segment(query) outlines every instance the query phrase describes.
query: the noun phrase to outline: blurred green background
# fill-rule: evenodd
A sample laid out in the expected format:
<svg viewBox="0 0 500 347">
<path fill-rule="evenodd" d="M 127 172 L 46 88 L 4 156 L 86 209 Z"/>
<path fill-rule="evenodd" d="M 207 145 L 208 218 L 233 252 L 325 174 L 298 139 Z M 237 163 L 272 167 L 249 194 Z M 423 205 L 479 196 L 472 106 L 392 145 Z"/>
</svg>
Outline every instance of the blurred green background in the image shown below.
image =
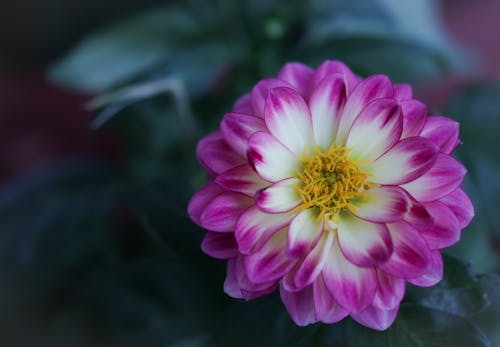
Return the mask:
<svg viewBox="0 0 500 347">
<path fill-rule="evenodd" d="M 464 346 L 500 346 L 500 225 L 496 209 L 500 202 L 500 46 L 498 42 L 500 3 L 495 0 L 372 0 L 313 0 L 309 1 L 247 0 L 170 1 L 152 0 L 51 1 L 20 0 L 0 2 L 0 280 L 0 346 L 252 346 Z M 275 295 L 246 303 L 231 299 L 222 292 L 224 262 L 207 258 L 198 248 L 203 232 L 188 220 L 185 209 L 189 196 L 207 180 L 195 161 L 194 148 L 199 137 L 215 128 L 234 100 L 262 78 L 275 75 L 284 62 L 298 60 L 315 67 L 325 59 L 342 59 L 358 74 L 386 73 L 396 82 L 412 83 L 417 97 L 429 105 L 433 114 L 443 114 L 461 122 L 462 145 L 456 153 L 470 170 L 463 185 L 474 201 L 477 217 L 463 233 L 462 241 L 447 252 L 445 280 L 433 289 L 410 288 L 395 325 L 384 333 L 374 332 L 349 320 L 333 326 L 319 324 L 305 328 L 295 327 Z"/>
</svg>

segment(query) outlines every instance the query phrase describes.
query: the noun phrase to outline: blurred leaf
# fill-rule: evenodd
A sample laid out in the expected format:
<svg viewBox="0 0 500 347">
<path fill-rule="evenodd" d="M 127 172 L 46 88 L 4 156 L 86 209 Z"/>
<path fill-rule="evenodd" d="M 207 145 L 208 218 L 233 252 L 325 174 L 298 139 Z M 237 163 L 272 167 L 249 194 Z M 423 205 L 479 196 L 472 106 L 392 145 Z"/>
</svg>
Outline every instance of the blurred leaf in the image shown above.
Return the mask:
<svg viewBox="0 0 500 347">
<path fill-rule="evenodd" d="M 387 331 L 379 332 L 361 326 L 350 321 L 344 322 L 342 327 L 325 328 L 323 342 L 317 346 L 326 347 L 334 346 L 353 347 L 363 346 L 380 347 L 425 347 L 429 346 L 452 347 L 462 346 L 473 347 L 485 347 L 490 345 L 488 339 L 480 330 L 463 318 L 441 311 L 412 304 L 403 304 L 393 325 Z M 339 333 L 340 329 L 344 330 Z"/>
<path fill-rule="evenodd" d="M 416 81 L 431 77 L 449 68 L 456 63 L 457 54 L 447 41 L 439 23 L 434 2 L 428 0 L 415 2 L 387 0 L 377 0 L 369 2 L 357 0 L 313 0 L 302 48 L 308 60 L 318 63 L 327 57 L 343 60 L 360 73 L 365 74 L 386 73 L 397 81 Z"/>
<path fill-rule="evenodd" d="M 481 272 L 485 272 L 497 269 L 500 259 L 500 221 L 496 207 L 500 204 L 500 142 L 500 138 L 494 129 L 500 129 L 500 84 L 495 82 L 468 87 L 458 93 L 452 100 L 446 110 L 446 114 L 460 122 L 460 137 L 463 143 L 456 151 L 459 157 L 468 169 L 468 173 L 464 182 L 464 187 L 470 195 L 475 207 L 476 215 L 472 223 L 462 235 L 462 241 L 452 248 L 453 254 L 462 257 L 473 257 L 473 266 Z"/>
<path fill-rule="evenodd" d="M 58 82 L 76 89 L 93 92 L 101 91 L 127 81 L 141 73 L 147 72 L 154 67 L 164 63 L 178 44 L 192 38 L 199 30 L 197 20 L 185 9 L 174 7 L 164 7 L 150 10 L 113 26 L 86 39 L 67 56 L 53 67 L 50 74 Z"/>
<path fill-rule="evenodd" d="M 467 318 L 472 316 L 482 311 L 488 307 L 490 303 L 487 296 L 486 291 L 481 281 L 481 277 L 472 273 L 470 264 L 466 264 L 459 260 L 448 256 L 444 256 L 444 279 L 437 285 L 430 288 L 409 287 L 409 296 L 417 297 L 420 304 L 426 307 L 447 312 Z"/>
<path fill-rule="evenodd" d="M 106 219 L 115 203 L 116 187 L 110 179 L 110 173 L 104 164 L 96 162 L 72 162 L 48 170 L 43 174 L 31 175 L 3 187 L 0 191 L 0 217 L 2 228 L 0 247 L 2 253 L 11 255 L 23 263 L 51 266 L 53 271 L 65 269 L 72 264 L 78 263 L 86 255 L 93 254 L 106 245 L 103 231 L 108 225 Z M 58 247 L 64 243 L 66 247 Z"/>
</svg>

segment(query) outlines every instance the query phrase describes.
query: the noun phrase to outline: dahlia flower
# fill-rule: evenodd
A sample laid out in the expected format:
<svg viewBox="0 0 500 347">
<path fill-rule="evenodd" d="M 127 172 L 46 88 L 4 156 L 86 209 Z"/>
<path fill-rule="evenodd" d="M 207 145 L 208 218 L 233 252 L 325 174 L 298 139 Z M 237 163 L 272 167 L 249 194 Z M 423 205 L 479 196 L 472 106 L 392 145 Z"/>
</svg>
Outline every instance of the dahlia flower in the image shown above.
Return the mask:
<svg viewBox="0 0 500 347">
<path fill-rule="evenodd" d="M 449 118 L 428 115 L 426 106 L 412 97 L 411 86 L 404 84 L 393 84 L 386 76 L 376 75 L 361 79 L 340 61 L 326 61 L 315 70 L 298 63 L 285 64 L 277 78 L 264 79 L 235 103 L 233 110 L 225 115 L 218 130 L 200 140 L 197 149 L 198 160 L 212 179 L 192 197 L 188 209 L 191 220 L 208 231 L 202 242 L 202 250 L 210 256 L 227 260 L 227 276 L 224 283 L 224 291 L 232 297 L 251 300 L 279 289 L 282 301 L 295 323 L 302 326 L 319 321 L 333 324 L 349 315 L 359 323 L 374 329 L 384 330 L 394 322 L 407 283 L 418 286 L 431 286 L 442 280 L 443 264 L 440 249 L 451 246 L 459 240 L 461 230 L 471 221 L 474 213 L 470 200 L 459 186 L 466 172 L 465 167 L 450 155 L 458 144 L 459 124 Z"/>
</svg>

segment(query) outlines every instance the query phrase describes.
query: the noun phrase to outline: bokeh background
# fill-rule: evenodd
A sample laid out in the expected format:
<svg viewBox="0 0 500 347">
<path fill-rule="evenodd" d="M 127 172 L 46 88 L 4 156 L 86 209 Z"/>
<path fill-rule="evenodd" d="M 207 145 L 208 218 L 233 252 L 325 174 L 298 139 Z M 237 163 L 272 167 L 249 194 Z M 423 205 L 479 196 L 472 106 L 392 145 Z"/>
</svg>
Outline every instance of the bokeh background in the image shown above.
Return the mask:
<svg viewBox="0 0 500 347">
<path fill-rule="evenodd" d="M 497 208 L 500 204 L 500 26 L 500 2 L 496 0 L 313 0 L 309 1 L 247 0 L 172 1 L 150 0 L 49 0 L 0 1 L 0 346 L 330 346 L 363 346 L 368 340 L 372 346 L 428 346 L 431 341 L 446 346 L 500 346 L 500 225 Z M 203 232 L 189 222 L 184 209 L 191 193 L 206 180 L 193 157 L 197 138 L 215 128 L 234 100 L 261 78 L 274 75 L 286 61 L 297 60 L 315 66 L 326 59 L 342 59 L 361 75 L 386 73 L 396 82 L 412 82 L 417 97 L 429 105 L 433 114 L 444 114 L 461 122 L 462 145 L 457 152 L 470 171 L 463 185 L 474 200 L 477 216 L 458 244 L 448 251 L 447 279 L 435 289 L 411 290 L 395 326 L 385 333 L 374 333 L 350 321 L 332 327 L 317 325 L 303 329 L 294 327 L 275 296 L 248 303 L 233 301 L 223 294 L 224 263 L 205 257 L 198 248 Z"/>
</svg>

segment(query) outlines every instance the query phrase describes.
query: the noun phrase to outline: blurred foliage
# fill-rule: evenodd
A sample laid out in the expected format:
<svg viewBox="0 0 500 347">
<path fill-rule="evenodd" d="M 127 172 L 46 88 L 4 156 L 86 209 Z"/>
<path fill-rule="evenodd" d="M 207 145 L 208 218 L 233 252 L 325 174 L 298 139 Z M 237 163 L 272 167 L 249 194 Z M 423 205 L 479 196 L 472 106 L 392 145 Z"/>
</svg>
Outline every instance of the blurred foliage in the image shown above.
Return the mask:
<svg viewBox="0 0 500 347">
<path fill-rule="evenodd" d="M 3 322 L 2 340 L 20 339 L 22 321 L 44 322 L 47 346 L 67 345 L 67 341 L 76 341 L 72 345 L 197 347 L 202 346 L 432 346 L 489 346 L 488 338 L 498 339 L 494 318 L 498 313 L 499 280 L 494 274 L 477 276 L 458 259 L 446 258 L 446 278 L 433 289 L 410 289 L 394 326 L 385 332 L 374 332 L 348 319 L 336 325 L 318 324 L 304 328 L 295 327 L 276 294 L 247 303 L 228 298 L 222 291 L 225 265 L 202 254 L 199 245 L 203 232 L 189 221 L 185 209 L 189 196 L 207 180 L 193 157 L 197 137 L 215 127 L 224 113 L 230 110 L 233 101 L 261 78 L 274 75 L 286 61 L 297 60 L 314 66 L 326 59 L 342 59 L 359 74 L 386 73 L 394 80 L 418 83 L 451 70 L 461 60 L 439 29 L 433 1 L 359 0 L 312 1 L 226 0 L 203 1 L 191 0 L 145 11 L 97 32 L 85 39 L 50 69 L 49 76 L 64 86 L 98 95 L 87 107 L 97 111 L 92 127 L 110 126 L 123 143 L 123 157 L 114 163 L 81 159 L 14 182 L 0 189 L 1 250 L 2 264 L 16 264 L 1 270 L 7 280 L 0 284 L 1 309 L 15 318 Z M 464 241 L 450 251 L 457 257 L 474 259 L 475 268 L 492 271 L 498 264 L 489 237 L 498 237 L 498 222 L 494 212 L 500 197 L 498 139 L 492 129 L 499 129 L 500 87 L 486 86 L 463 92 L 449 107 L 448 114 L 461 121 L 463 146 L 458 153 L 471 170 L 466 186 L 474 199 L 478 217 L 464 234 Z M 33 338 L 41 346 L 36 332 Z"/>
</svg>

